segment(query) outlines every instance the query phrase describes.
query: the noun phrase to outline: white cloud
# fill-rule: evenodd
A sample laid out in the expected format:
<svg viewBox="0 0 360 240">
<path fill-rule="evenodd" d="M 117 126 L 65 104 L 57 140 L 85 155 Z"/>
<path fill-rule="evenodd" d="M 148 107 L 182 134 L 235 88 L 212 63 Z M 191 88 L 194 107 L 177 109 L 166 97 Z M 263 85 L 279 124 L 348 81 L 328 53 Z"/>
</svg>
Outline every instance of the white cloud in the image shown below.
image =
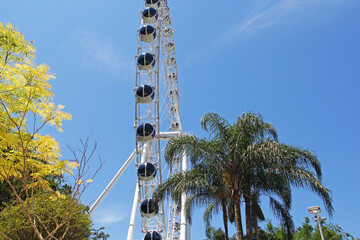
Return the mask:
<svg viewBox="0 0 360 240">
<path fill-rule="evenodd" d="M 111 41 L 107 41 L 98 37 L 95 32 L 83 27 L 78 27 L 75 32 L 74 37 L 75 40 L 83 51 L 83 61 L 84 65 L 88 66 L 98 71 L 102 71 L 111 74 L 119 75 L 123 76 L 128 77 L 135 71 L 133 66 L 134 62 L 131 55 L 126 57 L 119 45 L 114 45 Z"/>
<path fill-rule="evenodd" d="M 110 206 L 112 207 L 101 208 L 97 209 L 94 213 L 92 217 L 93 217 L 95 223 L 98 224 L 106 225 L 119 222 L 123 220 L 123 219 L 127 217 L 128 213 L 124 211 L 122 207 L 118 206 Z"/>
</svg>

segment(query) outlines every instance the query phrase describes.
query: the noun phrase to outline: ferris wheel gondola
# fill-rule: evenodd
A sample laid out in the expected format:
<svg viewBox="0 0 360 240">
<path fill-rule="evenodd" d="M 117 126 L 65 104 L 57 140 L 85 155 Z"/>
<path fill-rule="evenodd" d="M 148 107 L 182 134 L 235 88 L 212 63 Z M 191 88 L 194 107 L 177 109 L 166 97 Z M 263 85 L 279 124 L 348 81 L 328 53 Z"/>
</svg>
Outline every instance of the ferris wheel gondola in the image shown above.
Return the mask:
<svg viewBox="0 0 360 240">
<path fill-rule="evenodd" d="M 153 88 L 151 86 L 147 85 L 141 85 L 136 89 L 135 94 L 136 101 L 140 103 L 149 103 L 153 100 L 155 96 L 155 92 Z"/>
<path fill-rule="evenodd" d="M 144 11 L 142 13 L 142 19 L 144 23 L 148 23 L 151 24 L 156 22 L 158 18 L 158 13 L 156 9 L 151 7 L 144 9 Z"/>
<path fill-rule="evenodd" d="M 149 43 L 153 41 L 156 37 L 156 31 L 154 27 L 152 25 L 146 24 L 141 27 L 139 31 L 139 35 L 140 41 Z"/>
<path fill-rule="evenodd" d="M 144 162 L 146 163 L 142 163 L 138 168 L 138 178 L 143 181 L 150 181 L 154 179 L 156 175 L 157 170 L 156 169 L 156 168 L 153 163 L 148 162 Z"/>
<path fill-rule="evenodd" d="M 158 214 L 159 208 L 156 202 L 151 199 L 145 199 L 141 204 L 140 208 L 140 212 L 143 217 L 145 217 L 149 218 L 154 217 Z"/>
<path fill-rule="evenodd" d="M 137 58 L 137 65 L 140 70 L 144 70 L 148 71 L 153 69 L 155 65 L 156 61 L 156 60 L 153 54 L 147 52 L 140 54 Z"/>
</svg>

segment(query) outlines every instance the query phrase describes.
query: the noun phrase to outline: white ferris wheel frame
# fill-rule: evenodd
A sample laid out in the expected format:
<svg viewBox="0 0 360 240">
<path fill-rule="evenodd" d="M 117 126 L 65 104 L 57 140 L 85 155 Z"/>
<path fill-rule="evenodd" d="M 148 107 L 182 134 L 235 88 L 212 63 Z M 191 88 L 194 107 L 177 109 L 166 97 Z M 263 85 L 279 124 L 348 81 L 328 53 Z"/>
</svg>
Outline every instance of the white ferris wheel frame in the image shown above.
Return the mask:
<svg viewBox="0 0 360 240">
<path fill-rule="evenodd" d="M 130 164 L 136 159 L 136 166 L 147 161 L 154 159 L 159 171 L 160 179 L 144 184 L 141 180 L 137 180 L 128 231 L 127 240 L 133 240 L 135 230 L 137 214 L 139 210 L 139 202 L 150 197 L 151 191 L 157 184 L 162 182 L 161 154 L 160 141 L 168 141 L 171 137 L 183 135 L 180 117 L 176 56 L 174 39 L 169 8 L 166 0 L 160 0 L 160 5 L 157 10 L 159 15 L 158 19 L 153 25 L 156 30 L 157 36 L 155 40 L 148 44 L 141 42 L 138 37 L 138 55 L 145 52 L 150 52 L 155 56 L 156 62 L 156 70 L 142 71 L 137 68 L 136 75 L 136 86 L 146 83 L 154 87 L 156 99 L 150 104 L 145 105 L 135 101 L 135 127 L 145 121 L 151 122 L 156 128 L 157 132 L 155 138 L 149 142 L 136 141 L 136 147 L 129 157 L 91 207 L 88 214 L 92 214 L 112 188 Z M 178 208 L 175 203 L 169 198 L 169 205 L 165 207 L 163 203 L 160 212 L 160 217 L 151 222 L 147 217 L 142 217 L 142 232 L 146 233 L 149 230 L 160 230 L 163 239 L 168 240 L 190 240 L 190 225 L 186 219 L 185 208 L 181 207 L 180 217 L 174 211 Z M 188 162 L 187 155 L 183 153 L 177 166 L 171 168 L 170 175 L 180 171 L 184 171 L 188 169 Z M 168 131 L 161 130 L 160 127 L 161 122 L 159 114 L 168 119 Z M 164 76 L 160 76 L 160 52 L 164 65 L 163 70 Z M 185 206 L 187 196 L 184 192 L 181 197 L 181 205 Z M 180 228 L 175 229 L 175 223 L 180 224 Z M 146 6 L 146 0 L 144 0 L 144 9 Z M 144 23 L 141 18 L 141 27 Z M 165 81 L 160 83 L 160 78 Z M 159 158 L 157 163 L 155 158 Z M 164 215 L 168 213 L 167 217 Z"/>
</svg>

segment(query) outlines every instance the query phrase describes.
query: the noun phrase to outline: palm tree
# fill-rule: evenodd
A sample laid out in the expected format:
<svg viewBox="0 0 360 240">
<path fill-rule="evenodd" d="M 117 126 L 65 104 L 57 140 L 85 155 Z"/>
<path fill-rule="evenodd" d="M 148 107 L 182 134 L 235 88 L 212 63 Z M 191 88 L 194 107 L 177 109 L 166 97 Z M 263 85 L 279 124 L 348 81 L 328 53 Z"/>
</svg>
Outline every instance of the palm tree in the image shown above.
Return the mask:
<svg viewBox="0 0 360 240">
<path fill-rule="evenodd" d="M 190 159 L 192 166 L 202 170 L 207 176 L 208 182 L 216 184 L 215 186 L 225 189 L 223 197 L 230 198 L 234 203 L 235 220 L 238 239 L 243 239 L 240 206 L 241 201 L 245 201 L 245 218 L 247 239 L 252 240 L 253 236 L 252 232 L 254 223 L 260 216 L 259 206 L 256 198 L 252 197 L 252 193 L 264 194 L 269 197 L 270 204 L 275 214 L 286 226 L 290 237 L 294 227 L 289 211 L 291 206 L 291 185 L 308 188 L 321 197 L 330 215 L 333 210 L 329 190 L 321 185 L 321 170 L 320 163 L 312 152 L 278 142 L 275 128 L 269 123 L 263 121 L 261 115 L 250 112 L 242 115 L 234 124 L 229 124 L 225 119 L 214 113 L 207 113 L 202 117 L 201 122 L 202 128 L 210 134 L 210 140 L 200 139 L 193 136 L 181 136 L 171 139 L 167 145 L 165 154 L 165 158 L 171 165 L 173 157 L 186 152 Z M 179 189 L 188 192 L 196 199 L 199 191 L 188 187 L 177 187 L 176 181 L 182 182 L 180 178 L 176 180 L 172 179 L 172 188 L 168 188 L 165 192 L 174 194 Z M 208 203 L 215 199 L 193 200 L 197 203 Z"/>
</svg>

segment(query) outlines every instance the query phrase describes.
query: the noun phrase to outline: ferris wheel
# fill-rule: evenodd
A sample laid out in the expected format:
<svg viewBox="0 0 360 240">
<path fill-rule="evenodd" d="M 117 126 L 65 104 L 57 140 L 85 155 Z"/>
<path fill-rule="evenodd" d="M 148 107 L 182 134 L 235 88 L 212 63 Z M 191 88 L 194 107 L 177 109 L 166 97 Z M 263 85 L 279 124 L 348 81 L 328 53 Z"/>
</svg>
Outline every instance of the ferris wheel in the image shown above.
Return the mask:
<svg viewBox="0 0 360 240">
<path fill-rule="evenodd" d="M 172 21 L 167 0 L 144 0 L 143 8 L 140 13 L 140 26 L 137 32 L 138 47 L 136 57 L 136 78 L 134 90 L 135 114 L 134 126 L 136 137 L 135 149 L 89 210 L 90 215 L 101 202 L 128 166 L 135 160 L 138 179 L 136 185 L 130 221 L 128 231 L 127 240 L 133 240 L 135 231 L 143 234 L 142 240 L 190 240 L 190 226 L 185 217 L 185 210 L 181 206 L 185 206 L 186 194 L 182 194 L 181 205 L 177 204 L 171 197 L 157 204 L 152 199 L 152 194 L 156 186 L 175 173 L 186 170 L 188 166 L 186 154 L 178 155 L 170 169 L 163 160 L 164 141 L 182 134 L 182 127 L 180 119 L 178 77 Z M 136 219 L 139 214 L 140 218 Z"/>
</svg>

